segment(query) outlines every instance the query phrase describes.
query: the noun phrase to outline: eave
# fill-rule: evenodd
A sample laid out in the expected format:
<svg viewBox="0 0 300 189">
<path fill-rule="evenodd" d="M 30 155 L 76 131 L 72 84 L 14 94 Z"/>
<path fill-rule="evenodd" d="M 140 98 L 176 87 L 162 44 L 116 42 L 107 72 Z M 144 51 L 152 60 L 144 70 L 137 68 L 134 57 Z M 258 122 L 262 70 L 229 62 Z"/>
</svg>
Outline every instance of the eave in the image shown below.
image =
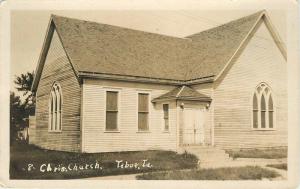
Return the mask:
<svg viewBox="0 0 300 189">
<path fill-rule="evenodd" d="M 201 78 L 190 80 L 177 80 L 158 78 L 153 78 L 137 76 L 122 75 L 112 74 L 103 73 L 87 72 L 79 71 L 77 75 L 81 78 L 92 79 L 103 79 L 121 81 L 136 82 L 145 83 L 162 84 L 178 86 L 181 85 L 192 85 L 213 82 L 214 78 L 214 76 L 203 77 Z"/>
<path fill-rule="evenodd" d="M 155 103 L 160 102 L 170 101 L 175 100 L 190 101 L 206 102 L 210 102 L 213 100 L 210 98 L 203 98 L 187 97 L 175 97 L 171 98 L 165 98 L 157 99 L 153 99 L 151 102 Z"/>
</svg>

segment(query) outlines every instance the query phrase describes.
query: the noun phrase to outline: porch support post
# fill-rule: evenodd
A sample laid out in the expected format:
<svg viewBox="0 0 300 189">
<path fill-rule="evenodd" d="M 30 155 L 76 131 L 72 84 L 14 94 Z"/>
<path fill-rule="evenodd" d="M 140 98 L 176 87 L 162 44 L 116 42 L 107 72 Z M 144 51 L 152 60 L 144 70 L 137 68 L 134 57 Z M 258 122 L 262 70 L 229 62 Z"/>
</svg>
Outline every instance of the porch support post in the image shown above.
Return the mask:
<svg viewBox="0 0 300 189">
<path fill-rule="evenodd" d="M 210 105 L 211 113 L 210 111 L 211 121 L 211 146 L 214 146 L 215 145 L 215 141 L 214 136 L 215 138 L 215 132 L 214 134 L 215 130 L 214 115 L 215 115 L 214 108 L 214 101 L 212 101 Z M 214 92 L 212 92 L 212 99 L 214 95 Z"/>
<path fill-rule="evenodd" d="M 180 137 L 179 133 L 180 129 L 180 105 L 178 104 L 178 100 L 176 100 L 176 151 L 179 152 L 180 152 Z"/>
</svg>

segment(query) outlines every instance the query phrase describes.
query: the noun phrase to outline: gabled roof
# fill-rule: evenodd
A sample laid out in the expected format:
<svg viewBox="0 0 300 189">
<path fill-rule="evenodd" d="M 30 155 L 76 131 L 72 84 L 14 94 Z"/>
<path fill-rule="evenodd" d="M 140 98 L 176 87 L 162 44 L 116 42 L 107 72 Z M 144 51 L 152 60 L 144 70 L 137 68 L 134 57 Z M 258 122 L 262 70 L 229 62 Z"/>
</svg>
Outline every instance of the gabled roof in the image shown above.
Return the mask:
<svg viewBox="0 0 300 189">
<path fill-rule="evenodd" d="M 256 13 L 214 28 L 195 34 L 188 36 L 192 41 L 191 45 L 189 49 L 190 51 L 189 56 L 186 62 L 190 62 L 189 63 L 187 75 L 189 79 L 195 79 L 200 77 L 198 76 L 206 76 L 211 75 L 216 76 L 223 68 L 245 38 L 252 28 L 260 18 L 262 11 Z"/>
<path fill-rule="evenodd" d="M 131 80 L 135 81 L 165 83 L 177 85 L 191 84 L 197 81 L 211 81 L 224 70 L 232 58 L 258 22 L 261 18 L 267 14 L 264 10 L 256 13 L 228 23 L 184 38 L 178 38 L 109 25 L 52 15 L 49 30 L 55 28 L 61 40 L 63 46 L 74 69 L 75 74 L 79 77 L 88 77 Z M 36 77 L 33 83 L 33 90 L 36 89 L 43 65 L 44 58 L 40 58 L 39 64 L 36 73 Z M 47 44 L 50 44 L 45 42 L 43 51 L 47 51 Z M 47 53 L 41 53 L 42 56 Z"/>
<path fill-rule="evenodd" d="M 57 16 L 53 16 L 52 18 L 66 51 L 75 67 L 78 71 L 85 72 L 90 72 L 110 74 L 136 76 L 154 78 L 182 80 L 186 79 L 183 76 L 185 71 L 184 66 L 180 60 L 187 47 L 188 40 L 140 31 L 120 27 L 109 25 Z"/>
<path fill-rule="evenodd" d="M 152 102 L 164 101 L 169 100 L 193 100 L 209 102 L 211 101 L 211 98 L 205 95 L 198 92 L 192 88 L 187 86 L 179 86 L 181 87 L 177 87 L 170 91 L 152 100 Z"/>
</svg>

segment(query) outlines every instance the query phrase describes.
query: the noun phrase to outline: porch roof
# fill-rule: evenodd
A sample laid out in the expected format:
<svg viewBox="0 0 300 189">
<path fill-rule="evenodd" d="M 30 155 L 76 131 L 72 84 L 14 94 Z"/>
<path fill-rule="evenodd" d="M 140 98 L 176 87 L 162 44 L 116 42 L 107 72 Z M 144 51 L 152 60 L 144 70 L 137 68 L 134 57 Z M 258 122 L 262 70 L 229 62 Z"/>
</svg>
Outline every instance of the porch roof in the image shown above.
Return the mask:
<svg viewBox="0 0 300 189">
<path fill-rule="evenodd" d="M 152 102 L 156 102 L 170 100 L 188 100 L 199 101 L 210 102 L 212 99 L 210 97 L 200 93 L 194 89 L 188 86 L 180 86 L 158 97 L 153 99 Z"/>
</svg>

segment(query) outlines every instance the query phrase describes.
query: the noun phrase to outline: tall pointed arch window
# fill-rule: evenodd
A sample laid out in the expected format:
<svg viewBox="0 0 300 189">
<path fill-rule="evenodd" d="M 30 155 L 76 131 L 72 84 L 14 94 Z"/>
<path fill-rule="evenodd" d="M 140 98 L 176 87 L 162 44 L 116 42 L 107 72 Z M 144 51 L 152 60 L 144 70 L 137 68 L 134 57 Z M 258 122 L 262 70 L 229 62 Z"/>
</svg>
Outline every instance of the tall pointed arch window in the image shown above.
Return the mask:
<svg viewBox="0 0 300 189">
<path fill-rule="evenodd" d="M 268 85 L 264 83 L 262 83 L 257 86 L 255 91 L 253 95 L 252 106 L 253 111 L 252 112 L 252 125 L 253 129 L 261 129 L 266 130 L 275 128 L 274 127 L 274 107 L 272 91 Z"/>
<path fill-rule="evenodd" d="M 50 92 L 49 103 L 49 131 L 61 131 L 62 129 L 62 93 L 60 85 L 56 82 L 55 82 L 52 87 Z"/>
<path fill-rule="evenodd" d="M 258 102 L 256 94 L 254 94 L 253 99 L 253 128 L 258 128 Z"/>
<path fill-rule="evenodd" d="M 273 117 L 274 111 L 273 102 L 272 95 L 270 95 L 269 98 L 268 107 L 269 121 L 269 128 L 273 128 L 274 126 L 273 127 L 274 123 L 274 115 Z"/>
</svg>

